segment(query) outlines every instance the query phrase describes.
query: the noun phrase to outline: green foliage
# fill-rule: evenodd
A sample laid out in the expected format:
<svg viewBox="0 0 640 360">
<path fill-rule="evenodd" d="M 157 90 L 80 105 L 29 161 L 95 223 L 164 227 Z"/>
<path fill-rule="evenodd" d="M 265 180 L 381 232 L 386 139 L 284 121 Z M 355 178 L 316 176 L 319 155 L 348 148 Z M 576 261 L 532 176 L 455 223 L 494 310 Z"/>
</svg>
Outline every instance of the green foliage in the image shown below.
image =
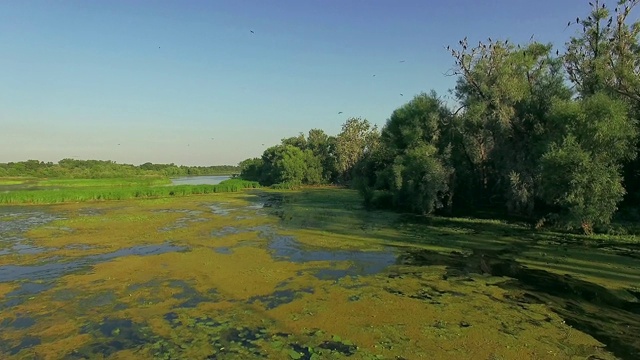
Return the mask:
<svg viewBox="0 0 640 360">
<path fill-rule="evenodd" d="M 421 94 L 394 112 L 382 131 L 379 145 L 362 157 L 356 167 L 354 184 L 364 198 L 366 206 L 379 205 L 390 197 L 392 207 L 422 214 L 428 214 L 443 206 L 442 200 L 448 195 L 449 185 L 452 169 L 445 163 L 449 155 L 438 151 L 437 145 L 440 137 L 440 123 L 449 118 L 449 113 L 434 93 L 429 94 Z M 375 200 L 376 193 L 383 195 Z"/>
<path fill-rule="evenodd" d="M 359 118 L 349 118 L 342 127 L 342 131 L 336 138 L 336 166 L 338 173 L 338 181 L 344 183 L 350 183 L 352 176 L 352 172 L 358 163 L 364 158 L 366 154 L 375 150 L 379 143 L 380 134 L 376 126 L 371 126 L 368 120 Z"/>
<path fill-rule="evenodd" d="M 401 155 L 397 156 L 392 166 L 387 174 L 393 177 L 387 181 L 392 184 L 390 191 L 393 196 L 394 206 L 401 209 L 405 209 L 415 213 L 426 214 L 432 213 L 436 209 L 443 206 L 441 200 L 448 190 L 448 182 L 452 171 L 441 162 L 437 155 L 437 150 L 433 145 L 424 144 L 411 148 Z"/>
<path fill-rule="evenodd" d="M 338 173 L 337 167 L 336 152 L 336 138 L 332 136 L 328 136 L 322 129 L 311 129 L 308 134 L 306 145 L 306 149 L 311 150 L 314 155 L 319 158 L 322 166 L 323 182 L 336 182 Z"/>
<path fill-rule="evenodd" d="M 554 130 L 550 139 L 555 139 L 542 159 L 540 177 L 541 197 L 550 204 L 561 206 L 564 211 L 564 220 L 570 226 L 580 225 L 589 233 L 594 225 L 608 224 L 617 208 L 625 193 L 620 172 L 623 161 L 632 159 L 635 155 L 636 130 L 633 121 L 629 119 L 627 107 L 623 102 L 615 100 L 602 93 L 597 93 L 578 101 L 556 101 L 551 109 L 550 126 Z"/>
<path fill-rule="evenodd" d="M 451 75 L 457 76 L 456 87 L 450 91 L 457 103 L 451 110 L 435 93 L 420 94 L 394 111 L 380 132 L 365 119 L 349 118 L 338 135 L 332 137 L 317 129 L 311 130 L 306 138 L 303 134 L 282 140 L 282 145 L 266 150 L 262 157 L 261 182 L 285 188 L 319 181 L 304 169 L 320 169 L 322 181 L 350 185 L 358 191 L 367 207 L 388 206 L 399 210 L 428 214 L 440 209 L 452 212 L 502 211 L 534 221 L 541 216 L 548 220 L 552 218 L 572 228 L 580 227 L 589 234 L 595 226 L 607 226 L 625 195 L 625 188 L 635 191 L 628 199 L 640 199 L 640 163 L 638 159 L 640 106 L 640 22 L 628 22 L 630 12 L 640 1 L 620 0 L 614 15 L 598 1 L 593 1 L 590 15 L 577 20 L 583 31 L 568 42 L 566 55 L 548 44 L 532 41 L 526 44 L 513 44 L 508 41 L 491 40 L 472 46 L 466 38 L 459 42 L 459 48 L 448 47 L 455 62 Z M 315 158 L 305 158 L 304 151 L 310 151 Z"/>
<path fill-rule="evenodd" d="M 35 187 L 112 187 L 135 186 L 150 186 L 167 185 L 171 184 L 171 180 L 167 178 L 158 176 L 139 176 L 141 177 L 125 178 L 110 178 L 88 179 L 38 179 L 35 183 Z"/>
<path fill-rule="evenodd" d="M 582 16 L 579 22 L 583 31 L 567 42 L 567 51 L 565 59 L 568 76 L 576 86 L 581 95 L 585 97 L 603 91 L 611 95 L 616 95 L 637 103 L 640 99 L 640 75 L 637 70 L 640 51 L 638 40 L 640 33 L 640 21 L 629 21 L 632 9 L 639 3 L 635 0 L 621 0 L 612 15 L 610 8 L 598 6 L 598 2 L 591 3 L 592 8 L 588 16 Z"/>
<path fill-rule="evenodd" d="M 235 179 L 228 179 L 216 185 L 189 185 L 167 186 L 136 186 L 105 187 L 101 186 L 93 187 L 73 187 L 58 189 L 28 190 L 0 192 L 0 204 L 12 204 L 35 203 L 41 204 L 50 203 L 97 201 L 104 200 L 121 200 L 135 198 L 150 198 L 176 196 L 186 196 L 200 194 L 227 192 L 237 192 L 244 189 L 260 187 L 257 182 Z"/>
<path fill-rule="evenodd" d="M 581 227 L 589 234 L 594 225 L 608 224 L 617 208 L 617 204 L 621 201 L 625 191 L 622 185 L 618 167 L 613 167 L 609 162 L 600 161 L 589 152 L 583 149 L 574 136 L 568 135 L 561 144 L 553 144 L 542 160 L 540 176 L 542 198 L 549 203 L 560 206 L 565 210 L 563 222 L 571 227 Z"/>
<path fill-rule="evenodd" d="M 299 135 L 295 137 L 285 138 L 281 140 L 281 145 L 285 145 L 283 146 L 290 145 L 296 147 L 302 150 L 306 149 L 307 147 L 307 141 L 303 133 L 300 133 Z"/>
<path fill-rule="evenodd" d="M 0 176 L 12 177 L 63 178 L 93 179 L 98 178 L 121 178 L 146 175 L 166 176 L 213 175 L 228 175 L 238 173 L 239 167 L 226 165 L 218 166 L 179 166 L 172 164 L 157 164 L 147 163 L 137 166 L 126 164 L 119 164 L 113 161 L 63 159 L 56 164 L 49 162 L 44 162 L 33 160 L 18 162 L 0 163 Z"/>
<path fill-rule="evenodd" d="M 295 185 L 308 184 L 318 184 L 322 182 L 322 165 L 320 159 L 314 155 L 311 150 L 304 150 L 292 145 L 278 145 L 265 150 L 262 159 L 263 164 L 261 172 L 260 182 L 264 185 L 268 186 L 273 184 L 286 183 Z"/>
<path fill-rule="evenodd" d="M 620 0 L 614 9 L 600 6 L 599 1 L 591 2 L 591 10 L 587 16 L 581 16 L 577 25 L 582 29 L 567 42 L 567 50 L 564 58 L 568 76 L 582 97 L 588 97 L 600 92 L 625 102 L 630 107 L 632 119 L 640 119 L 640 21 L 631 13 L 639 2 L 635 0 Z M 628 189 L 627 204 L 632 205 L 640 202 L 640 158 L 625 161 L 623 169 L 625 187 Z M 636 151 L 640 146 L 640 138 L 635 144 Z"/>
<path fill-rule="evenodd" d="M 558 142 L 569 134 L 575 136 L 576 140 L 584 149 L 589 151 L 601 161 L 617 163 L 635 158 L 636 154 L 635 144 L 637 136 L 635 121 L 629 118 L 628 108 L 623 102 L 615 100 L 602 93 L 598 93 L 579 101 L 560 101 L 554 102 L 550 118 L 551 138 Z"/>
<path fill-rule="evenodd" d="M 262 158 L 254 158 L 250 159 L 243 160 L 239 165 L 240 169 L 240 177 L 246 180 L 255 181 L 259 181 L 260 179 L 262 168 L 264 164 Z"/>
</svg>

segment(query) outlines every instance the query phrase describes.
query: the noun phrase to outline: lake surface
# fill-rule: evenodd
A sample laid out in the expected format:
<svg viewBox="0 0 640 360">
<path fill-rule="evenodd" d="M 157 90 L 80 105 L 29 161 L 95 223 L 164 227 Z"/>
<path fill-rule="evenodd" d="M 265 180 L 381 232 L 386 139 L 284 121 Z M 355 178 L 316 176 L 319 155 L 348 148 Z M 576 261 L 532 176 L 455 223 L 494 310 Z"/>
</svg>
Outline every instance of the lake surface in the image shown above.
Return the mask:
<svg viewBox="0 0 640 360">
<path fill-rule="evenodd" d="M 640 258 L 637 249 L 623 254 L 597 249 L 603 263 L 591 261 L 594 274 L 610 276 L 605 285 L 620 284 L 615 291 L 572 271 L 567 265 L 580 259 L 580 251 L 594 253 L 578 244 L 544 245 L 525 238 L 523 252 L 515 256 L 517 238 L 475 232 L 461 221 L 454 227 L 429 227 L 404 221 L 391 213 L 360 210 L 355 192 L 319 190 L 292 197 L 257 191 L 176 198 L 62 204 L 47 206 L 0 206 L 0 358 L 5 359 L 345 359 L 639 359 L 640 293 L 633 287 L 639 280 Z M 537 255 L 550 263 L 544 271 L 519 263 Z M 558 273 L 547 271 L 554 264 L 563 270 Z M 556 264 L 554 250 L 565 256 Z M 418 237 L 420 232 L 428 230 L 430 235 Z"/>
<path fill-rule="evenodd" d="M 171 178 L 172 185 L 214 185 L 218 184 L 223 181 L 231 178 L 231 176 L 186 176 L 188 177 Z"/>
</svg>

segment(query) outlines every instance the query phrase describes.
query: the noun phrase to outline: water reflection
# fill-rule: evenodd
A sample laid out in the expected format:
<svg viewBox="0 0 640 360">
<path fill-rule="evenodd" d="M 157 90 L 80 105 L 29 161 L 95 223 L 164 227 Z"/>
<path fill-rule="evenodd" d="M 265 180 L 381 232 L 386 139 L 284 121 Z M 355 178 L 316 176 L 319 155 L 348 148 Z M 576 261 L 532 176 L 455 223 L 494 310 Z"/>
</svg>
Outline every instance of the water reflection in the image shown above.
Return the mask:
<svg viewBox="0 0 640 360">
<path fill-rule="evenodd" d="M 171 178 L 172 185 L 214 185 L 218 184 L 223 181 L 232 178 L 229 176 L 186 176 L 188 177 Z"/>
</svg>

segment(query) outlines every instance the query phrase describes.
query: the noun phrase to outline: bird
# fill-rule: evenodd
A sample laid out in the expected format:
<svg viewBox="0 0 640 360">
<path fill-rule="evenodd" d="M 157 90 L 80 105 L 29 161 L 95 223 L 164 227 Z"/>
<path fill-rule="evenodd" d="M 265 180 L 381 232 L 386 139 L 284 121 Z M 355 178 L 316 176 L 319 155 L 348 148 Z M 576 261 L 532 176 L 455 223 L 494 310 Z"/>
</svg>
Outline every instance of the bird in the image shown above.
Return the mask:
<svg viewBox="0 0 640 360">
<path fill-rule="evenodd" d="M 559 50 L 556 50 L 556 54 L 558 57 L 559 53 Z"/>
<path fill-rule="evenodd" d="M 373 74 L 373 78 L 374 77 L 377 75 Z"/>
<path fill-rule="evenodd" d="M 117 145 L 120 146 L 122 144 L 118 143 Z"/>
<path fill-rule="evenodd" d="M 253 34 L 254 34 L 256 33 L 252 30 L 249 31 Z"/>
<path fill-rule="evenodd" d="M 338 114 L 342 114 L 344 112 L 341 111 L 339 112 L 338 113 Z"/>
<path fill-rule="evenodd" d="M 400 96 L 403 96 L 403 93 L 400 93 Z"/>
<path fill-rule="evenodd" d="M 405 62 L 405 60 L 401 60 L 398 62 L 403 63 Z"/>
</svg>

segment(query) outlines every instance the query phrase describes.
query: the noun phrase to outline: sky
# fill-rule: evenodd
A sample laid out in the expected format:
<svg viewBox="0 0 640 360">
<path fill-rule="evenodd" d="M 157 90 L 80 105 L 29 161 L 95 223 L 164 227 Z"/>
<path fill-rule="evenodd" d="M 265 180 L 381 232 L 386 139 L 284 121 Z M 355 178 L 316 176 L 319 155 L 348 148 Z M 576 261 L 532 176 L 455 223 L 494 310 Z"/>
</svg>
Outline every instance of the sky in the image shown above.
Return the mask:
<svg viewBox="0 0 640 360">
<path fill-rule="evenodd" d="M 455 63 L 445 48 L 468 36 L 470 45 L 489 37 L 524 44 L 534 35 L 534 39 L 560 47 L 578 30 L 574 27 L 566 29 L 567 21 L 589 13 L 588 0 L 447 0 L 269 0 L 153 1 L 135 0 L 71 1 L 1 0 L 0 5 L 0 164 L 31 159 L 56 162 L 65 158 L 107 160 L 136 165 L 147 162 L 186 165 L 234 165 L 245 158 L 261 156 L 263 150 L 285 138 L 317 128 L 335 136 L 348 117 L 364 117 L 381 128 L 393 111 L 419 93 L 434 90 L 442 96 L 455 85 L 455 77 L 445 75 Z"/>
</svg>

